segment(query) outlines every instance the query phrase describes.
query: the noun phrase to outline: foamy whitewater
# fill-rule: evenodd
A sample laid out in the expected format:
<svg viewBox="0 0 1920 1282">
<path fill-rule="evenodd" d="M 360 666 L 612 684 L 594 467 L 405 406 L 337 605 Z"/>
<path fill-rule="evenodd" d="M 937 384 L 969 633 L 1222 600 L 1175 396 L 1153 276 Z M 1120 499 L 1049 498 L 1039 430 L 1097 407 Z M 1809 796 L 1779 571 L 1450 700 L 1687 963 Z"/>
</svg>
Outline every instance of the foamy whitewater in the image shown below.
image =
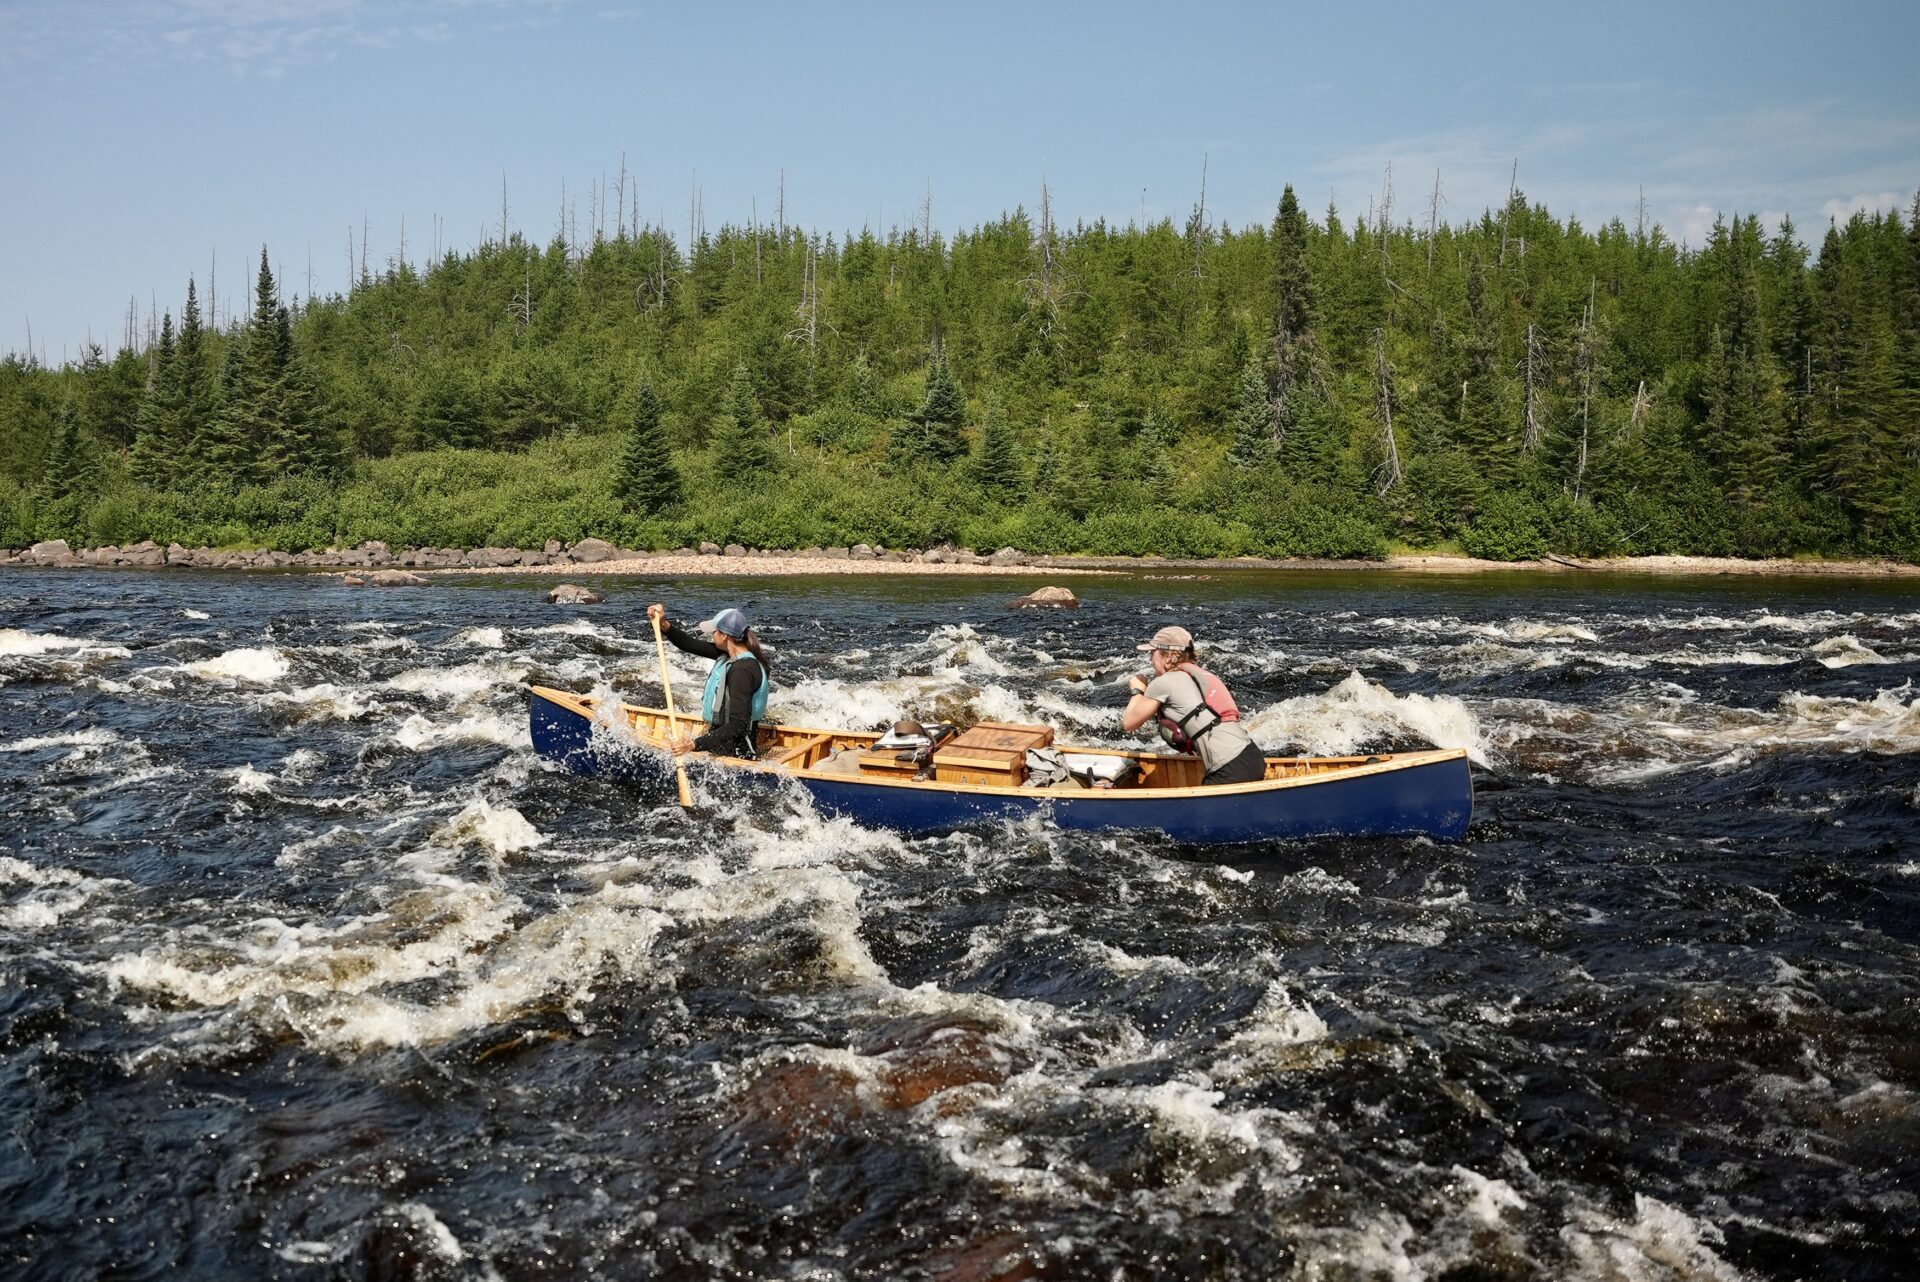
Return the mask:
<svg viewBox="0 0 1920 1282">
<path fill-rule="evenodd" d="M 1077 612 L 1008 611 L 1026 581 L 606 580 L 604 607 L 550 607 L 544 583 L 488 578 L 385 593 L 290 575 L 9 572 L 0 587 L 0 1275 L 29 1277 L 1230 1279 L 1637 1282 L 1911 1276 L 1920 1189 L 1920 598 L 1904 584 L 1217 574 L 1087 580 Z M 1146 833 L 1063 834 L 1036 820 L 910 840 L 815 814 L 797 789 L 751 794 L 698 770 L 691 813 L 663 793 L 562 775 L 531 753 L 524 692 L 536 682 L 653 706 L 661 695 L 646 601 L 688 620 L 739 605 L 777 647 L 775 717 L 872 729 L 902 717 L 1045 722 L 1072 743 L 1115 745 L 1137 642 L 1167 622 L 1192 628 L 1269 751 L 1327 754 L 1458 746 L 1475 762 L 1477 818 L 1465 842 L 1323 840 L 1198 852 Z M 709 664 L 671 653 L 678 703 L 696 707 Z"/>
</svg>

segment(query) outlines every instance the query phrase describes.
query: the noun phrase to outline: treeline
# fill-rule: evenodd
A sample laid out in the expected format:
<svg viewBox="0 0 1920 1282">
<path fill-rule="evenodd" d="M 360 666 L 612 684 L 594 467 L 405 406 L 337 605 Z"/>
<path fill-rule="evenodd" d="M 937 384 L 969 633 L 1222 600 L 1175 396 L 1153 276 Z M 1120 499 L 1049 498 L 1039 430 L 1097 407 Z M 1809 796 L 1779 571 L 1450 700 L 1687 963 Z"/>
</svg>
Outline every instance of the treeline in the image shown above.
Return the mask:
<svg viewBox="0 0 1920 1282">
<path fill-rule="evenodd" d="M 541 248 L 514 234 L 418 271 L 401 260 L 342 295 L 286 306 L 263 251 L 250 315 L 217 331 L 203 324 L 194 283 L 147 343 L 52 370 L 19 355 L 0 363 L 0 546 L 60 536 L 77 545 L 159 541 L 300 548 L 378 538 L 395 545 L 533 545 L 594 534 L 631 547 L 721 541 L 776 548 L 870 542 L 1167 555 L 1379 555 L 1394 546 L 1451 547 L 1498 559 L 1569 553 L 1920 555 L 1920 214 L 1862 214 L 1828 228 L 1815 257 L 1787 224 L 1771 237 L 1753 216 L 1720 222 L 1697 250 L 1677 246 L 1657 227 L 1564 223 L 1522 196 L 1464 226 L 1309 218 L 1287 188 L 1270 226 L 1054 224 L 1049 200 L 948 240 L 921 227 L 834 237 L 787 227 L 724 227 L 684 247 L 660 227 Z"/>
</svg>

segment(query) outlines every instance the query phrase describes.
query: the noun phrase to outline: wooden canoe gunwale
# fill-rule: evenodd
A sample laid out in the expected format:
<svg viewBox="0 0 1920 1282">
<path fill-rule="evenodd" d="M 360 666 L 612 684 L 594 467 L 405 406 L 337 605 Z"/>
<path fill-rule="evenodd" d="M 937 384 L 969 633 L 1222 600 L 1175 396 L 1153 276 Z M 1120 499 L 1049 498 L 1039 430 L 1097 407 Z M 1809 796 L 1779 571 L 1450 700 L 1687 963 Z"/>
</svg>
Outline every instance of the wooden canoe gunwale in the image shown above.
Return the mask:
<svg viewBox="0 0 1920 1282">
<path fill-rule="evenodd" d="M 695 756 L 743 771 L 825 780 L 858 786 L 1000 797 L 1017 796 L 1032 798 L 1063 796 L 1117 803 L 1266 793 L 1324 784 L 1333 778 L 1358 779 L 1467 758 L 1465 749 L 1439 749 L 1360 756 L 1300 758 L 1266 757 L 1268 777 L 1237 784 L 1140 786 L 1092 789 L 1074 782 L 1043 787 L 942 783 L 932 779 L 892 778 L 866 771 L 858 775 L 815 770 L 817 758 L 841 749 L 869 746 L 883 736 L 878 733 L 786 725 L 762 727 L 763 751 L 777 753 L 804 743 L 804 765 L 777 760 Z M 1056 747 L 1076 754 L 1128 758 L 1138 761 L 1149 775 L 1159 768 L 1184 765 L 1188 774 L 1198 774 L 1198 757 L 1061 744 Z M 643 743 L 663 748 L 668 717 L 665 710 L 620 704 L 625 721 Z M 535 685 L 530 693 L 589 720 L 595 720 L 596 698 Z M 699 734 L 706 723 L 682 716 L 679 721 L 682 734 Z"/>
</svg>

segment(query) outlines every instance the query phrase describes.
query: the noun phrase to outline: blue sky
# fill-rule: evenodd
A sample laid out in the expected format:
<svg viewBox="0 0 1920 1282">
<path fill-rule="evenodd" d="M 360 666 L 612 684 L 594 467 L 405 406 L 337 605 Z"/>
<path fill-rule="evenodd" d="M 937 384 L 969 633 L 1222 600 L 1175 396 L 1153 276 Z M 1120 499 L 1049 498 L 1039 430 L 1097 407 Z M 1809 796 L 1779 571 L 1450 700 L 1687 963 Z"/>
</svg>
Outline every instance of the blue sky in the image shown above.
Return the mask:
<svg viewBox="0 0 1920 1282">
<path fill-rule="evenodd" d="M 465 249 L 498 222 L 503 173 L 513 225 L 545 241 L 557 229 L 563 184 L 584 229 L 597 181 L 615 182 L 623 150 L 644 218 L 683 230 L 696 182 L 709 224 L 771 217 L 784 169 L 788 221 L 832 231 L 914 221 L 930 184 L 935 224 L 951 232 L 1036 200 L 1044 179 L 1061 220 L 1186 217 L 1206 166 L 1209 215 L 1237 224 L 1268 220 L 1283 184 L 1292 182 L 1310 209 L 1364 213 L 1392 169 L 1395 215 L 1423 218 L 1438 167 L 1447 218 L 1461 222 L 1503 199 L 1516 160 L 1521 188 L 1561 216 L 1632 219 L 1643 189 L 1650 216 L 1694 244 L 1719 210 L 1791 215 L 1815 245 L 1829 215 L 1907 204 L 1920 184 L 1920 2 L 1835 0 L 1828 3 L 1278 4 L 673 5 L 584 0 L 0 0 L 0 348 L 73 356 L 89 333 L 113 347 L 131 296 L 178 313 L 190 273 L 205 291 L 215 261 L 220 310 L 245 309 L 253 264 L 264 241 L 292 293 L 331 292 L 346 283 L 348 228 L 370 227 L 373 262 L 398 252 L 404 218 L 408 258 L 423 263 L 435 243 Z"/>
</svg>

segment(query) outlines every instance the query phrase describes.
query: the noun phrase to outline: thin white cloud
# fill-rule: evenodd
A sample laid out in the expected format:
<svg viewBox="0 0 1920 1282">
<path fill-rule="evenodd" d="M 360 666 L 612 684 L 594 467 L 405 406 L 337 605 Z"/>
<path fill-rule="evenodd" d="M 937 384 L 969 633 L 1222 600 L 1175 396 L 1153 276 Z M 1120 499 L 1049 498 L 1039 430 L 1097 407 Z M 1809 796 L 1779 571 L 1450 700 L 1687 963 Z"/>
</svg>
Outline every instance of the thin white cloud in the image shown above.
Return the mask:
<svg viewBox="0 0 1920 1282">
<path fill-rule="evenodd" d="M 1823 207 L 1823 212 L 1828 218 L 1843 223 L 1857 213 L 1885 212 L 1901 207 L 1907 199 L 1898 193 L 1890 191 L 1885 191 L 1875 194 L 1857 194 L 1850 197 L 1829 199 Z"/>
<path fill-rule="evenodd" d="M 1385 167 L 1391 161 L 1397 189 L 1396 222 L 1425 210 L 1435 168 L 1440 169 L 1447 209 L 1456 220 L 1503 203 L 1517 162 L 1519 188 L 1561 217 L 1577 216 L 1590 225 L 1617 217 L 1631 226 L 1644 199 L 1649 219 L 1680 241 L 1698 247 L 1721 215 L 1763 209 L 1769 226 L 1790 212 L 1804 236 L 1831 217 L 1845 218 L 1857 210 L 1900 207 L 1912 198 L 1909 184 L 1920 183 L 1920 121 L 1903 117 L 1866 119 L 1830 100 L 1739 112 L 1673 114 L 1680 104 L 1648 102 L 1635 114 L 1567 121 L 1542 120 L 1524 128 L 1501 122 L 1400 138 L 1326 158 L 1315 167 L 1348 213 L 1361 212 L 1380 191 Z"/>
<path fill-rule="evenodd" d="M 122 59 L 147 59 L 155 52 L 221 66 L 237 76 L 281 77 L 302 66 L 324 63 L 350 47 L 391 49 L 418 42 L 440 43 L 453 39 L 457 24 L 491 31 L 549 24 L 579 0 L 272 0 L 124 0 L 120 3 L 92 5 L 75 4 L 21 12 L 0 10 L 0 66 L 21 67 L 53 63 L 79 49 L 111 49 Z"/>
</svg>

